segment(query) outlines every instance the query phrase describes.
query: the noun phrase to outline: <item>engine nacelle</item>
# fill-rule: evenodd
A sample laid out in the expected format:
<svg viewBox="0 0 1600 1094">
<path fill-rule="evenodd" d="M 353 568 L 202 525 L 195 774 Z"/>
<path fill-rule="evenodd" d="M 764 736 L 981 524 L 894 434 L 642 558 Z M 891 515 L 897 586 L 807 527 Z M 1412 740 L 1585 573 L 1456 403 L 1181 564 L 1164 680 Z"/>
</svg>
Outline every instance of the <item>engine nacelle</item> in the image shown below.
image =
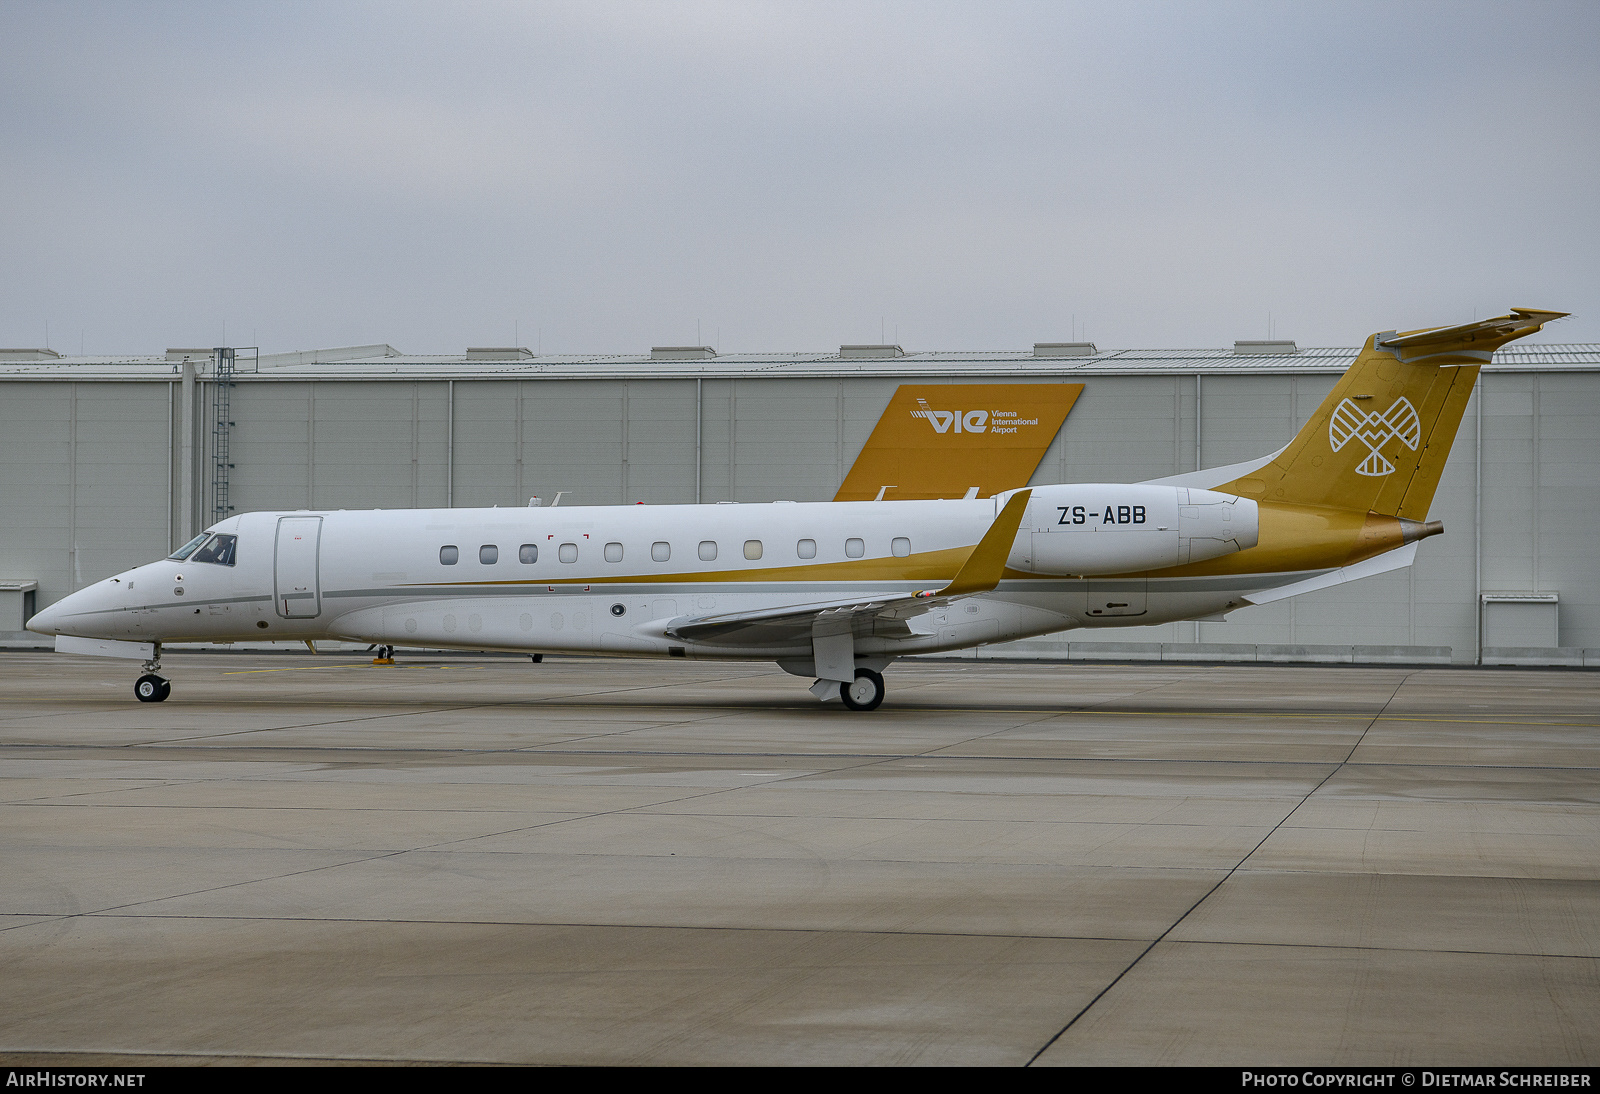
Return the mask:
<svg viewBox="0 0 1600 1094">
<path fill-rule="evenodd" d="M 1007 564 L 1013 569 L 1045 574 L 1090 576 L 1160 569 L 1218 557 L 1257 545 L 1259 532 L 1258 506 L 1253 500 L 1194 488 L 1136 484 L 1071 484 L 1035 487 Z"/>
</svg>

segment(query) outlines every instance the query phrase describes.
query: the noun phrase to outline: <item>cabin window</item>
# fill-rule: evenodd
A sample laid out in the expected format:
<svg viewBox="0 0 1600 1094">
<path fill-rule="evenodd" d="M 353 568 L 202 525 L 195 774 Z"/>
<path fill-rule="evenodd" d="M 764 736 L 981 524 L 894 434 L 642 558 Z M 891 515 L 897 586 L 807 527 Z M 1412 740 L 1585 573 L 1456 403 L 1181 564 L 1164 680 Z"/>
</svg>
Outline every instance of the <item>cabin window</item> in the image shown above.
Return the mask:
<svg viewBox="0 0 1600 1094">
<path fill-rule="evenodd" d="M 609 542 L 604 545 L 603 555 L 606 562 L 613 563 L 622 561 L 624 553 L 623 545 L 619 542 Z"/>
<path fill-rule="evenodd" d="M 230 566 L 234 566 L 237 535 L 219 534 L 214 537 L 200 549 L 193 554 L 190 561 Z"/>
<path fill-rule="evenodd" d="M 911 553 L 911 544 L 909 538 L 905 537 L 895 537 L 892 541 L 891 547 L 892 553 L 895 557 L 908 557 Z"/>
<path fill-rule="evenodd" d="M 459 548 L 454 545 L 447 545 L 440 548 L 440 563 L 443 565 L 456 565 L 459 560 Z"/>
<path fill-rule="evenodd" d="M 484 565 L 493 565 L 497 563 L 498 559 L 498 546 L 490 544 L 480 546 L 479 555 L 480 563 Z"/>
<path fill-rule="evenodd" d="M 654 562 L 666 562 L 670 560 L 671 554 L 670 544 L 664 541 L 658 541 L 652 544 L 651 551 L 651 556 Z"/>
<path fill-rule="evenodd" d="M 763 550 L 761 541 L 757 540 L 748 540 L 744 542 L 744 557 L 748 560 L 759 560 L 762 556 Z"/>
<path fill-rule="evenodd" d="M 538 555 L 538 549 L 536 544 L 522 544 L 519 549 L 519 560 L 522 564 L 529 565 L 536 563 Z"/>
<path fill-rule="evenodd" d="M 845 552 L 848 557 L 855 558 L 863 557 L 865 552 L 863 539 L 857 538 L 850 538 L 846 540 L 845 548 Z"/>
<path fill-rule="evenodd" d="M 173 560 L 184 560 L 203 542 L 207 539 L 210 533 L 201 533 L 167 557 Z"/>
<path fill-rule="evenodd" d="M 559 561 L 563 563 L 576 563 L 578 555 L 578 548 L 576 544 L 570 542 L 559 545 L 558 554 Z"/>
<path fill-rule="evenodd" d="M 717 557 L 717 543 L 714 541 L 700 541 L 698 548 L 698 556 L 701 561 L 714 561 Z"/>
<path fill-rule="evenodd" d="M 797 554 L 799 558 L 806 559 L 812 559 L 816 557 L 816 542 L 812 539 L 800 539 L 797 543 Z"/>
</svg>

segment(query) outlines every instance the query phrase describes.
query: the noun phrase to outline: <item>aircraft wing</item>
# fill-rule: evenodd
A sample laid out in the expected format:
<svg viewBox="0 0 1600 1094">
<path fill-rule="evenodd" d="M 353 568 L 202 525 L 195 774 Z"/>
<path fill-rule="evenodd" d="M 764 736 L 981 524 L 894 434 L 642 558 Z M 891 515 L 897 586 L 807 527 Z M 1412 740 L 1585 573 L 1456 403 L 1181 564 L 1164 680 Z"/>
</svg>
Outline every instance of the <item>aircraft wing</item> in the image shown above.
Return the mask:
<svg viewBox="0 0 1600 1094">
<path fill-rule="evenodd" d="M 921 593 L 885 593 L 879 596 L 808 604 L 791 605 L 780 608 L 675 619 L 665 628 L 666 637 L 688 641 L 761 646 L 783 645 L 809 638 L 817 621 L 833 621 L 852 630 L 868 631 L 881 618 L 901 621 L 893 633 L 909 633 L 902 620 L 929 610 L 938 601 Z"/>
<path fill-rule="evenodd" d="M 998 586 L 1032 491 L 1023 489 L 1013 495 L 952 580 L 942 589 L 910 592 L 883 592 L 846 599 L 671 620 L 664 632 L 667 637 L 689 641 L 758 646 L 784 645 L 811 638 L 820 624 L 830 630 L 899 635 L 911 633 L 903 621 L 960 598 L 989 591 Z"/>
</svg>

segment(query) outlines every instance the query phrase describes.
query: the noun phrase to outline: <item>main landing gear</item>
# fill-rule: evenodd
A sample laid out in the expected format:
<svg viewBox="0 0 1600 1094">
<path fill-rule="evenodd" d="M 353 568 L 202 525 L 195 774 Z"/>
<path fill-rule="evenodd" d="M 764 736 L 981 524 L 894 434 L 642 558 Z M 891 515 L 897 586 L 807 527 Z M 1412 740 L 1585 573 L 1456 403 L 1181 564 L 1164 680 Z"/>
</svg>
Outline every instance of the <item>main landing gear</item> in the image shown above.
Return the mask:
<svg viewBox="0 0 1600 1094">
<path fill-rule="evenodd" d="M 858 663 L 853 667 L 854 679 L 849 682 L 841 682 L 837 676 L 816 678 L 807 690 L 819 700 L 826 703 L 838 698 L 847 709 L 855 711 L 869 711 L 877 709 L 885 698 L 886 690 L 883 677 L 878 670 L 887 666 L 889 658 L 873 659 L 874 667 L 870 668 Z M 814 661 L 779 661 L 779 666 L 794 675 L 812 676 L 815 671 Z"/>
<path fill-rule="evenodd" d="M 848 683 L 840 683 L 839 692 L 841 700 L 848 709 L 860 711 L 869 711 L 877 708 L 882 702 L 885 696 L 885 686 L 881 674 L 870 669 L 858 668 L 855 671 L 855 681 Z"/>
<path fill-rule="evenodd" d="M 379 645 L 374 647 L 369 647 L 369 652 L 376 652 L 377 656 L 373 659 L 372 664 L 377 665 L 394 665 L 394 645 Z"/>
<path fill-rule="evenodd" d="M 154 656 L 141 664 L 144 672 L 136 681 L 134 687 L 135 696 L 141 702 L 161 702 L 167 699 L 171 691 L 171 682 L 157 674 L 160 667 L 160 647 L 158 643 L 154 649 Z"/>
</svg>

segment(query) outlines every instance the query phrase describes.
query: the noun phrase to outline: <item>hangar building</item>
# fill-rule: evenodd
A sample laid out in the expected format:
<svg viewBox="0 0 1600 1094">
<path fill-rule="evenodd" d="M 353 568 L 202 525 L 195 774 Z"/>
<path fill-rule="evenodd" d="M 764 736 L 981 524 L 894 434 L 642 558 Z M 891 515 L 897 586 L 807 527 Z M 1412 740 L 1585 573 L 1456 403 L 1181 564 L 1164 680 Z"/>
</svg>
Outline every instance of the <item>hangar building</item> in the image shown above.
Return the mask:
<svg viewBox="0 0 1600 1094">
<path fill-rule="evenodd" d="M 22 629 L 24 616 L 80 587 L 167 552 L 230 511 L 524 505 L 562 493 L 564 505 L 832 499 L 899 384 L 1080 382 L 1085 388 L 1041 462 L 1032 482 L 1138 481 L 1260 457 L 1283 445 L 1313 412 L 1358 350 L 1242 341 L 1229 350 L 1099 350 L 1090 344 L 1045 344 L 1017 352 L 907 352 L 896 346 L 845 346 L 833 354 L 717 354 L 707 347 L 660 347 L 636 356 L 538 356 L 523 348 L 478 348 L 453 356 L 411 356 L 384 345 L 262 355 L 253 350 L 173 349 L 156 356 L 66 357 L 49 350 L 0 350 L 0 645 L 36 645 L 45 640 Z M 1415 567 L 1206 621 L 1066 634 L 987 648 L 980 655 L 1066 658 L 1366 661 L 1600 665 L 1600 345 L 1515 344 L 1484 368 L 1433 506 L 1448 533 L 1422 543 Z"/>
</svg>

